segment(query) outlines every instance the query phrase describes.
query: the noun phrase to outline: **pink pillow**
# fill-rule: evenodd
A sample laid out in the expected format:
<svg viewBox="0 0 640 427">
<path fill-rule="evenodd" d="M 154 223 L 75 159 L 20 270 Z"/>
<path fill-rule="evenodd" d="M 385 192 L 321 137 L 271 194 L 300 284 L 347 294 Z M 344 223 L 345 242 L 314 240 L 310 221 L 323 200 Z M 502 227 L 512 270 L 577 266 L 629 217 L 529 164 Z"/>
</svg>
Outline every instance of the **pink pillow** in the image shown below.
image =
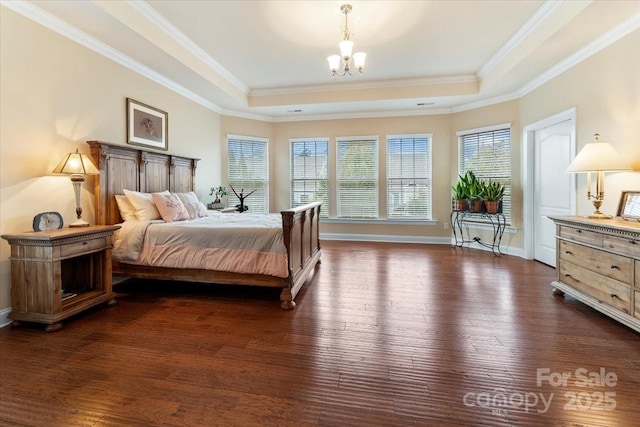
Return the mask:
<svg viewBox="0 0 640 427">
<path fill-rule="evenodd" d="M 153 200 L 163 220 L 167 222 L 186 220 L 190 219 L 186 208 L 177 195 L 173 194 L 168 194 L 152 193 Z"/>
</svg>

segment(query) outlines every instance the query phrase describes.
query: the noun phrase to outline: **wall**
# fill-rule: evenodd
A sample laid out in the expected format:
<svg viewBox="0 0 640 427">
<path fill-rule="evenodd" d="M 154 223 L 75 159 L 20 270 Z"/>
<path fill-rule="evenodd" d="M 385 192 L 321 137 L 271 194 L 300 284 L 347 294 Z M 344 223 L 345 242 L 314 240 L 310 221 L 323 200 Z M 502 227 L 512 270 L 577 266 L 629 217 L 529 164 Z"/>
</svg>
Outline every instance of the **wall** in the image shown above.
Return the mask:
<svg viewBox="0 0 640 427">
<path fill-rule="evenodd" d="M 0 234 L 31 230 L 33 215 L 45 211 L 59 211 L 67 224 L 75 219 L 75 202 L 73 190 L 68 177 L 47 176 L 67 152 L 78 150 L 88 154 L 87 140 L 97 140 L 120 144 L 126 144 L 126 118 L 125 99 L 129 97 L 169 112 L 169 152 L 201 158 L 196 177 L 198 196 L 208 197 L 209 184 L 220 182 L 220 132 L 219 115 L 23 17 L 3 7 L 0 14 L 1 103 L 0 108 Z M 5 240 L 0 240 L 0 325 L 3 319 L 2 310 L 10 306 L 10 248 Z M 93 177 L 85 183 L 83 194 L 83 218 L 94 223 L 92 200 Z"/>
<path fill-rule="evenodd" d="M 630 161 L 635 172 L 606 173 L 605 178 L 605 198 L 601 211 L 610 215 L 616 213 L 621 191 L 630 190 L 640 191 L 640 117 L 640 30 L 637 30 L 535 90 L 520 99 L 520 121 L 524 126 L 576 106 L 576 153 L 587 143 L 593 142 L 593 135 L 599 132 L 602 141 L 610 142 L 621 155 Z M 586 197 L 586 174 L 578 174 L 577 203 L 577 214 L 587 215 L 593 212 L 593 205 Z"/>
</svg>

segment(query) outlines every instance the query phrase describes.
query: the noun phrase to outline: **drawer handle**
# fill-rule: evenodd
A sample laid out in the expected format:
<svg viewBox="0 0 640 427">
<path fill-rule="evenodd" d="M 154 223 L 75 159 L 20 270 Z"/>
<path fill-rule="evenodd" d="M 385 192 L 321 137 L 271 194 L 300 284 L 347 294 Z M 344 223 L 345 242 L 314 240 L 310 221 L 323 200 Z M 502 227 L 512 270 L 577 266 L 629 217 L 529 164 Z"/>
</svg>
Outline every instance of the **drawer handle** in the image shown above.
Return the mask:
<svg viewBox="0 0 640 427">
<path fill-rule="evenodd" d="M 84 244 L 85 246 L 89 243 L 87 242 L 83 242 L 83 246 Z"/>
<path fill-rule="evenodd" d="M 612 298 L 616 298 L 618 297 L 616 293 L 611 293 L 610 296 Z"/>
<path fill-rule="evenodd" d="M 636 244 L 636 240 L 632 239 L 630 239 L 629 242 L 630 244 L 634 245 Z"/>
<path fill-rule="evenodd" d="M 613 269 L 618 269 L 620 268 L 616 265 L 611 265 L 610 268 Z"/>
<path fill-rule="evenodd" d="M 581 229 L 577 229 L 576 232 L 578 233 L 582 233 L 582 230 Z"/>
<path fill-rule="evenodd" d="M 565 254 L 572 254 L 572 252 L 568 250 L 567 251 L 566 249 Z"/>
</svg>

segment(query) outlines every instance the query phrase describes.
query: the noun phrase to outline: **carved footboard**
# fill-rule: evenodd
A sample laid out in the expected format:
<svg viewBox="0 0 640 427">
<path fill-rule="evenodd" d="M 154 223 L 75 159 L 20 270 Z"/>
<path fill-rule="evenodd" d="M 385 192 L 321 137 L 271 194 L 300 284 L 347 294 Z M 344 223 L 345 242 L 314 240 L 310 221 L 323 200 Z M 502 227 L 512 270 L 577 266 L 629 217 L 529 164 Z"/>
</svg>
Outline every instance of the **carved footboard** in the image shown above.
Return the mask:
<svg viewBox="0 0 640 427">
<path fill-rule="evenodd" d="M 321 202 L 314 202 L 281 212 L 283 224 L 284 242 L 288 255 L 288 266 L 289 274 L 284 284 L 280 297 L 282 309 L 291 309 L 295 307 L 294 299 L 310 273 L 320 261 L 319 221 Z"/>
</svg>

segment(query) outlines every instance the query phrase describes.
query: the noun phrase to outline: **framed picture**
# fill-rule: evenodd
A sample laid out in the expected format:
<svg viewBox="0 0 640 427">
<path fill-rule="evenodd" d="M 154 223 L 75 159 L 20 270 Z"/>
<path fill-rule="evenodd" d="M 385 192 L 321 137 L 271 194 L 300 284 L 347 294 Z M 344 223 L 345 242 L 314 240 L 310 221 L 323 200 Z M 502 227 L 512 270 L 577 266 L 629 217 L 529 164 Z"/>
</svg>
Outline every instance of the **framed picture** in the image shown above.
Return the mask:
<svg viewBox="0 0 640 427">
<path fill-rule="evenodd" d="M 623 191 L 621 197 L 618 209 L 617 216 L 624 219 L 640 221 L 640 191 Z"/>
<path fill-rule="evenodd" d="M 128 98 L 126 99 L 127 111 L 127 143 L 137 145 L 163 150 L 168 150 L 168 113 L 137 101 Z"/>
</svg>

